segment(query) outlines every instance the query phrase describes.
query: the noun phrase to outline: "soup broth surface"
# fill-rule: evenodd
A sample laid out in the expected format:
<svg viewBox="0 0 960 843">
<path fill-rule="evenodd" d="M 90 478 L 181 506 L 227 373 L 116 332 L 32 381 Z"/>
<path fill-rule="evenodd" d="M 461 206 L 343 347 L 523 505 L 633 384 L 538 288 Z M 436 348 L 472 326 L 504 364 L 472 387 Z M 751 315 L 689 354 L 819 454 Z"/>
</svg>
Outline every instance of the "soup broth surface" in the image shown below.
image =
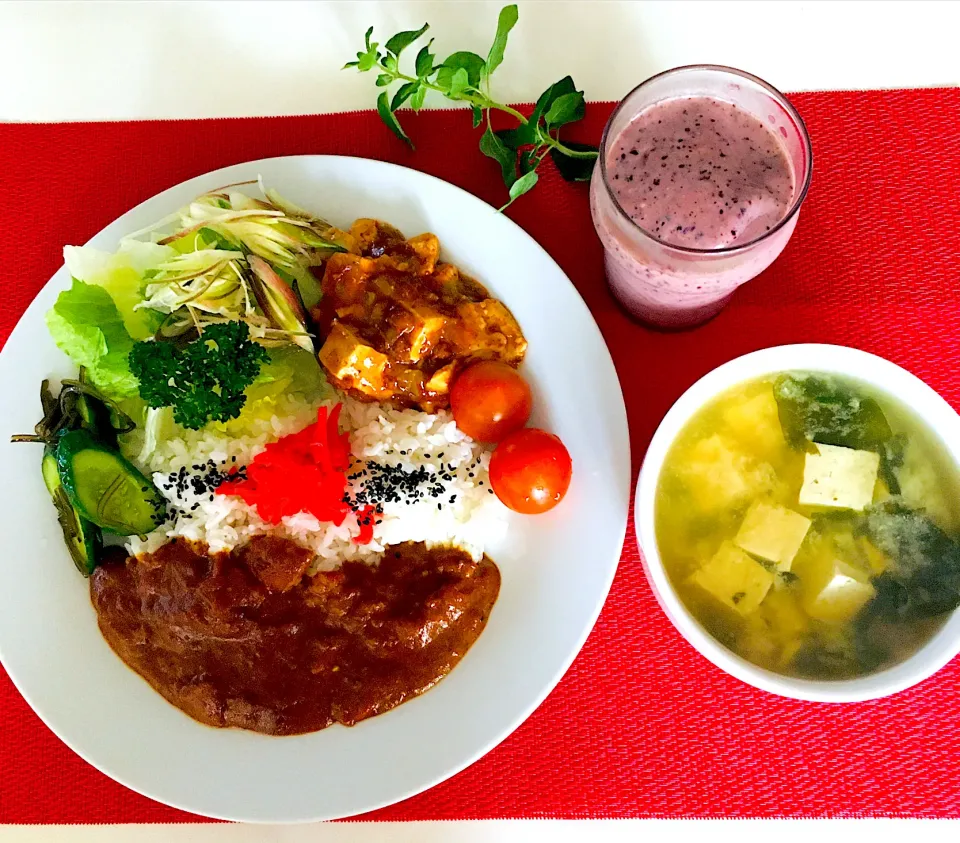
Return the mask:
<svg viewBox="0 0 960 843">
<path fill-rule="evenodd" d="M 960 491 L 956 468 L 932 433 L 904 407 L 860 383 L 813 373 L 787 373 L 742 383 L 714 399 L 691 418 L 672 446 L 662 468 L 655 503 L 656 534 L 663 565 L 681 601 L 702 626 L 731 651 L 759 666 L 781 674 L 816 679 L 846 679 L 879 671 L 911 656 L 937 631 L 960 602 Z"/>
</svg>

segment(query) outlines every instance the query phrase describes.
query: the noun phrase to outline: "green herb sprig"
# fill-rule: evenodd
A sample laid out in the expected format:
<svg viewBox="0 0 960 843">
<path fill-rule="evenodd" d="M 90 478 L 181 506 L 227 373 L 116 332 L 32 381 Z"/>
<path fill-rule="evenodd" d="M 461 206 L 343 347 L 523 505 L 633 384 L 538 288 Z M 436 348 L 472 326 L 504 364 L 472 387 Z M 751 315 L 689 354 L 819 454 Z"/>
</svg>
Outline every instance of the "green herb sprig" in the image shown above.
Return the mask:
<svg viewBox="0 0 960 843">
<path fill-rule="evenodd" d="M 539 179 L 537 170 L 548 154 L 552 158 L 562 177 L 569 181 L 589 181 L 598 151 L 594 145 L 560 141 L 560 129 L 583 118 L 585 110 L 584 96 L 569 75 L 550 86 L 538 99 L 530 117 L 507 105 L 497 102 L 490 95 L 490 77 L 502 62 L 509 34 L 518 21 L 518 6 L 510 5 L 501 9 L 495 38 L 486 58 L 469 51 L 454 52 L 438 64 L 431 50 L 432 40 L 420 48 L 416 56 L 413 75 L 400 70 L 400 54 L 425 34 L 429 27 L 425 23 L 420 29 L 399 32 L 386 41 L 383 53 L 378 42 L 372 42 L 373 26 L 365 33 L 365 49 L 343 68 L 355 68 L 360 72 L 377 71 L 376 86 L 385 89 L 399 82 L 392 95 L 386 89 L 380 93 L 376 104 L 380 117 L 395 135 L 413 148 L 413 143 L 400 124 L 397 113 L 403 106 L 419 112 L 429 91 L 440 93 L 448 99 L 470 104 L 474 128 L 486 123 L 479 145 L 481 152 L 499 163 L 509 199 L 501 210 L 534 187 Z M 518 121 L 517 127 L 494 131 L 491 119 L 491 111 L 503 112 Z"/>
<path fill-rule="evenodd" d="M 244 391 L 254 380 L 268 357 L 266 350 L 249 338 L 249 327 L 245 322 L 233 321 L 205 326 L 202 335 L 182 348 L 165 341 L 141 342 L 135 344 L 129 355 L 130 366 L 140 383 L 140 395 L 153 409 L 171 405 L 176 423 L 188 429 L 201 429 L 209 420 L 225 422 L 238 416 L 247 400 Z"/>
</svg>

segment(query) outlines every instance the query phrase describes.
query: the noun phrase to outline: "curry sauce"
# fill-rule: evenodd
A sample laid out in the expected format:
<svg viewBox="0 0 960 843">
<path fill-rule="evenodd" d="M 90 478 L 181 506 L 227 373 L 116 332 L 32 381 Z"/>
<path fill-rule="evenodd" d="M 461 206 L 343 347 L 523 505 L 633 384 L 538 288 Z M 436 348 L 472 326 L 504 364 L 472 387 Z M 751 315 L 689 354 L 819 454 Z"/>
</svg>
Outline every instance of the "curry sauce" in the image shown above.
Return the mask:
<svg viewBox="0 0 960 843">
<path fill-rule="evenodd" d="M 96 570 L 91 579 L 91 596 L 104 637 L 117 654 L 167 700 L 198 721 L 212 726 L 242 728 L 267 734 L 290 735 L 320 730 L 334 723 L 350 725 L 386 711 L 429 689 L 454 668 L 483 630 L 500 589 L 498 566 L 485 557 L 478 563 L 462 550 L 411 543 L 391 547 L 376 567 L 347 561 L 337 570 L 304 576 L 312 558 L 310 552 L 283 537 L 261 536 L 228 553 L 209 554 L 205 546 L 174 540 L 148 555 L 126 559 L 118 555 Z"/>
</svg>

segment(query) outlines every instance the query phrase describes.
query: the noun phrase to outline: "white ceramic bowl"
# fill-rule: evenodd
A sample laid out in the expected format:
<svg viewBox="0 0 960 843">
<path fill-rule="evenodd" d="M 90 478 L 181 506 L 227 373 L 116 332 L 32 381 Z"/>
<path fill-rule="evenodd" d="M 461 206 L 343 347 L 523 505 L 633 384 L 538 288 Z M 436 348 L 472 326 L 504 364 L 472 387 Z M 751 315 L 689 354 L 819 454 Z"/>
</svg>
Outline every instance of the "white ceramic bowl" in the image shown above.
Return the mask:
<svg viewBox="0 0 960 843">
<path fill-rule="evenodd" d="M 856 378 L 912 408 L 938 438 L 956 464 L 960 465 L 960 417 L 943 398 L 918 378 L 889 361 L 856 349 L 829 345 L 806 344 L 775 347 L 751 353 L 720 366 L 695 383 L 671 408 L 655 433 L 640 472 L 635 501 L 637 537 L 647 578 L 664 612 L 687 641 L 716 666 L 748 684 L 785 697 L 822 702 L 853 702 L 885 697 L 915 685 L 937 672 L 960 652 L 960 612 L 955 612 L 941 630 L 916 654 L 904 662 L 870 676 L 850 680 L 820 681 L 798 679 L 773 673 L 744 660 L 723 646 L 694 619 L 678 598 L 663 567 L 655 537 L 654 506 L 657 485 L 666 453 L 685 424 L 705 403 L 736 384 L 765 375 L 793 370 L 830 373 Z"/>
</svg>

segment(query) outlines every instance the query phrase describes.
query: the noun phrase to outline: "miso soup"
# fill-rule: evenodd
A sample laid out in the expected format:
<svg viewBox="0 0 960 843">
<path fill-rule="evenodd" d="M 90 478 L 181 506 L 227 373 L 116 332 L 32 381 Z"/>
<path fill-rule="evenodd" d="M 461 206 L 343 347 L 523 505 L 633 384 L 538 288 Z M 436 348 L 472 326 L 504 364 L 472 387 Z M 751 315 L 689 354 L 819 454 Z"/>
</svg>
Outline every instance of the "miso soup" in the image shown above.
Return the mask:
<svg viewBox="0 0 960 843">
<path fill-rule="evenodd" d="M 960 602 L 960 492 L 956 467 L 935 438 L 907 408 L 858 382 L 812 373 L 788 373 L 743 383 L 718 397 L 692 417 L 671 447 L 660 474 L 655 503 L 656 536 L 664 567 L 680 599 L 703 627 L 730 650 L 761 667 L 786 675 L 820 679 L 846 679 L 879 671 L 911 656 L 937 631 Z"/>
</svg>

